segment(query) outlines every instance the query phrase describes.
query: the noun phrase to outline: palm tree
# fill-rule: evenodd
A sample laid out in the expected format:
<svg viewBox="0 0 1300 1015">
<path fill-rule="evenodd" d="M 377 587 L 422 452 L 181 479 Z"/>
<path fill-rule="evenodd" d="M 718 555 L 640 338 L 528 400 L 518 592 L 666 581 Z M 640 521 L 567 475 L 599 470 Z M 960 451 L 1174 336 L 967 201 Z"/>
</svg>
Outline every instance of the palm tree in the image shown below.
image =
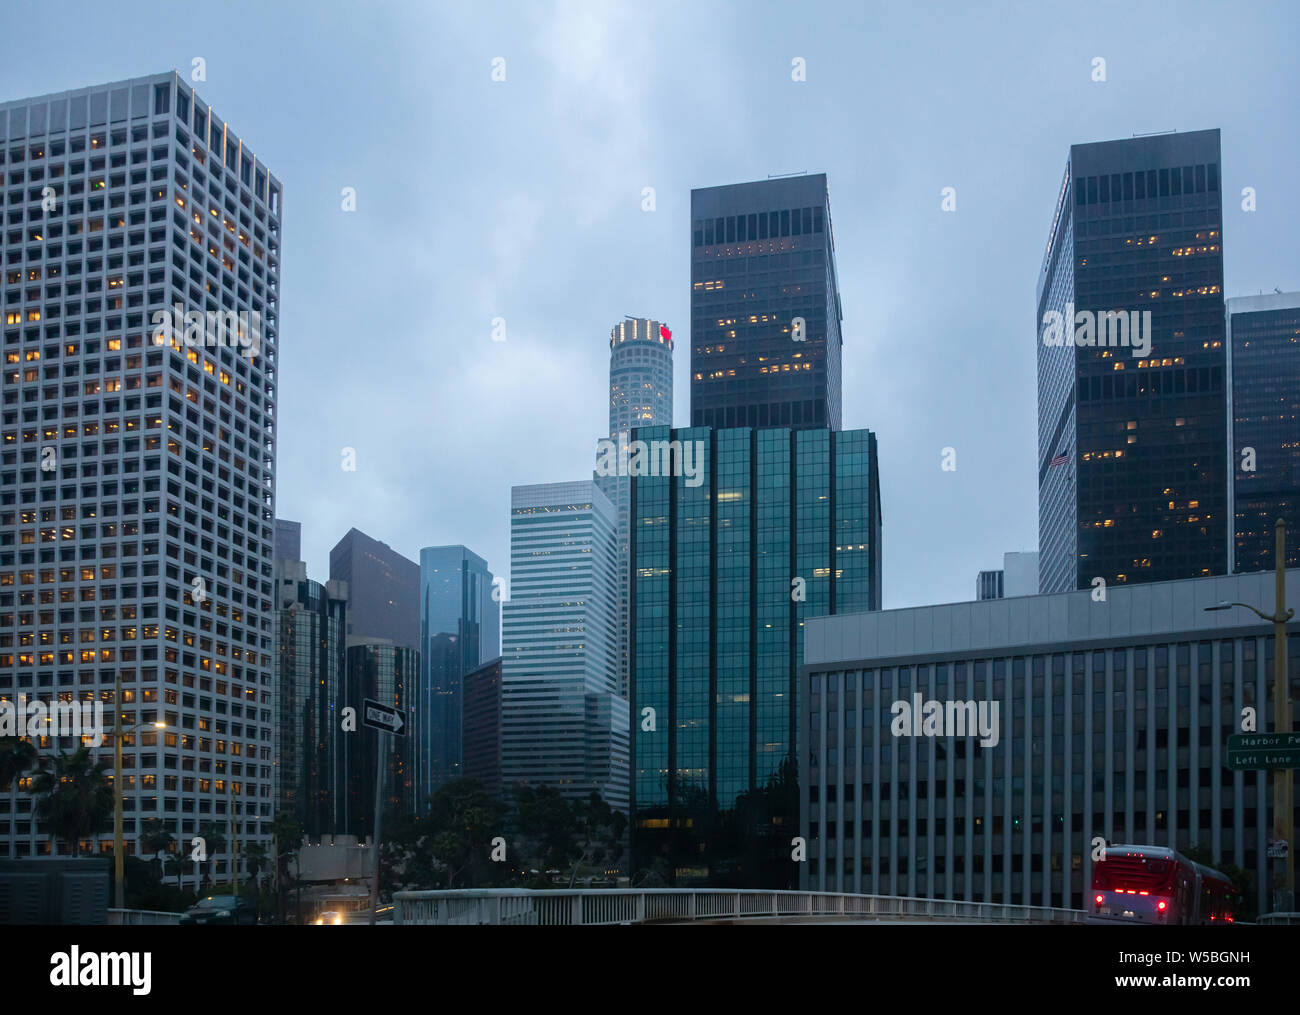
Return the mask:
<svg viewBox="0 0 1300 1015">
<path fill-rule="evenodd" d="M 35 766 L 37 759 L 36 749 L 30 741 L 13 736 L 0 737 L 0 792 L 7 792 L 15 781 L 23 776 L 24 772 Z"/>
<path fill-rule="evenodd" d="M 200 825 L 199 836 L 204 839 L 207 859 L 213 866 L 213 872 L 215 873 L 216 856 L 225 847 L 227 839 L 224 830 L 224 822 L 207 821 Z"/>
<path fill-rule="evenodd" d="M 153 862 L 157 865 L 161 876 L 162 870 L 162 861 L 160 854 L 168 850 L 175 841 L 175 837 L 167 828 L 163 819 L 151 818 L 145 821 L 140 838 L 141 845 L 145 851 L 153 857 Z"/>
<path fill-rule="evenodd" d="M 37 797 L 36 814 L 39 821 L 70 846 L 73 856 L 79 856 L 80 840 L 107 830 L 112 826 L 114 799 L 106 763 L 91 761 L 88 748 L 78 747 L 72 754 L 61 754 L 45 759 L 34 781 L 33 792 Z"/>
<path fill-rule="evenodd" d="M 272 825 L 273 839 L 275 852 L 274 863 L 275 886 L 277 897 L 277 911 L 280 922 L 284 922 L 283 894 L 289 883 L 289 864 L 296 855 L 302 840 L 302 829 L 293 811 L 282 811 L 275 816 Z M 299 902 L 301 902 L 301 893 L 299 889 Z"/>
<path fill-rule="evenodd" d="M 176 876 L 177 880 L 177 888 L 178 892 L 183 892 L 184 859 L 184 854 L 179 852 L 164 860 L 164 872 L 166 876 Z"/>
<path fill-rule="evenodd" d="M 242 852 L 243 857 L 247 863 L 250 879 L 255 881 L 260 870 L 267 865 L 269 857 L 266 845 L 259 843 L 249 843 Z"/>
</svg>

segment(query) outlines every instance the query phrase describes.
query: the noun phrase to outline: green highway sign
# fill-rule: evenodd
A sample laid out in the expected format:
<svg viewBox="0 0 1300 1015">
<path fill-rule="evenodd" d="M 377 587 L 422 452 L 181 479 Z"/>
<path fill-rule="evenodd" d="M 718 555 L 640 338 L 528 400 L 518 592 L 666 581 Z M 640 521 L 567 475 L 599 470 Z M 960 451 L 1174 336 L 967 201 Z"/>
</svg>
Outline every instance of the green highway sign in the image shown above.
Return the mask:
<svg viewBox="0 0 1300 1015">
<path fill-rule="evenodd" d="M 1227 753 L 1227 767 L 1232 770 L 1264 770 L 1300 768 L 1300 737 L 1295 734 L 1271 734 L 1258 736 L 1230 737 Z M 1241 739 L 1256 740 L 1265 737 L 1273 743 L 1258 746 L 1242 747 L 1234 745 L 1232 741 Z"/>
<path fill-rule="evenodd" d="M 1300 733 L 1292 732 L 1280 732 L 1230 735 L 1227 742 L 1227 751 L 1232 752 L 1261 749 L 1278 749 L 1300 748 Z"/>
<path fill-rule="evenodd" d="M 1300 768 L 1300 733 L 1291 732 L 1241 734 L 1229 736 L 1227 744 L 1227 766 L 1232 770 L 1264 770 Z"/>
</svg>

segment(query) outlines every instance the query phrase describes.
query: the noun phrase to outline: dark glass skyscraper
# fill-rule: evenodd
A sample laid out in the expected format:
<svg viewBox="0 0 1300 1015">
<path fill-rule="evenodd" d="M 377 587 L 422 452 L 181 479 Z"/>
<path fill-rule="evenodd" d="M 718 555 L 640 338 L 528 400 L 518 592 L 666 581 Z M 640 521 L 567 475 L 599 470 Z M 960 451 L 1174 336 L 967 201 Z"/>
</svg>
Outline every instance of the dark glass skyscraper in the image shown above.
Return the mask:
<svg viewBox="0 0 1300 1015">
<path fill-rule="evenodd" d="M 502 757 L 502 659 L 498 657 L 466 673 L 463 679 L 464 686 L 462 773 L 463 778 L 480 780 L 486 792 L 495 797 L 501 797 L 503 791 L 501 771 Z"/>
<path fill-rule="evenodd" d="M 274 532 L 274 562 L 287 561 L 298 561 L 302 560 L 301 547 L 301 523 L 286 519 L 276 518 Z"/>
<path fill-rule="evenodd" d="M 338 832 L 363 838 L 373 832 L 377 759 L 384 766 L 381 791 L 384 806 L 406 815 L 414 812 L 414 783 L 412 733 L 415 717 L 415 707 L 412 694 L 419 670 L 419 654 L 415 649 L 397 646 L 380 639 L 349 639 L 346 649 L 344 703 L 356 710 L 357 722 L 355 731 L 345 733 L 340 740 L 343 769 L 346 773 L 346 788 Z M 379 732 L 361 722 L 363 702 L 367 697 L 404 713 L 407 735 L 384 735 L 380 757 Z"/>
<path fill-rule="evenodd" d="M 1089 587 L 1098 576 L 1110 584 L 1189 578 L 1226 572 L 1226 372 L 1219 133 L 1217 129 L 1072 146 L 1053 219 L 1038 288 L 1037 342 L 1039 403 L 1040 592 L 1046 593 Z M 1053 335 L 1052 318 L 1064 326 Z"/>
<path fill-rule="evenodd" d="M 325 585 L 308 579 L 306 565 L 302 561 L 278 560 L 275 566 L 278 594 L 276 618 L 276 690 L 278 702 L 275 755 L 278 810 L 293 813 L 310 839 L 344 831 L 341 816 L 346 775 L 339 739 L 349 735 L 340 730 L 346 665 L 345 644 L 347 584 L 333 581 Z"/>
<path fill-rule="evenodd" d="M 330 552 L 330 579 L 348 582 L 350 599 L 347 634 L 351 638 L 382 639 L 414 650 L 420 643 L 419 590 L 420 573 L 418 564 L 377 540 L 352 527 Z"/>
<path fill-rule="evenodd" d="M 415 795 L 421 813 L 428 797 L 444 782 L 460 776 L 462 757 L 463 676 L 484 661 L 500 655 L 500 604 L 493 596 L 493 576 L 484 559 L 461 545 L 423 548 L 420 554 L 420 610 L 422 674 L 417 699 L 415 770 Z"/>
<path fill-rule="evenodd" d="M 692 200 L 691 425 L 717 427 L 841 428 L 841 312 L 826 175 L 816 174 L 693 190 Z"/>
<path fill-rule="evenodd" d="M 1229 299 L 1227 303 L 1228 341 L 1230 362 L 1232 435 L 1228 464 L 1233 508 L 1230 518 L 1230 552 L 1233 572 L 1254 572 L 1275 567 L 1275 521 L 1281 516 L 1287 523 L 1287 567 L 1300 567 L 1300 292 Z"/>
<path fill-rule="evenodd" d="M 795 702 L 805 617 L 881 608 L 880 499 L 875 437 L 869 430 L 711 429 L 640 428 L 637 439 L 701 441 L 700 470 L 694 481 L 685 476 L 637 476 L 631 481 L 633 869 L 656 869 L 674 884 L 786 888 L 798 878 L 789 855 L 797 817 L 799 734 Z"/>
</svg>

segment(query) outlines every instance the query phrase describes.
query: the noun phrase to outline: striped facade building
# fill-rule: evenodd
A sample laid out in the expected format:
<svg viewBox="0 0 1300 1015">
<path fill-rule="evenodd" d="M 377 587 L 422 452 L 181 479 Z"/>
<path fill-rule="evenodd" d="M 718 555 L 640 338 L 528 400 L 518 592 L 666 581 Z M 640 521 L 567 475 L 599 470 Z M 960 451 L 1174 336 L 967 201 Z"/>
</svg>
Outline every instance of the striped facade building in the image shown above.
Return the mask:
<svg viewBox="0 0 1300 1015">
<path fill-rule="evenodd" d="M 1239 731 L 1242 708 L 1254 707 L 1259 731 L 1272 731 L 1273 630 L 1244 609 L 1208 613 L 1204 608 L 1228 601 L 1273 610 L 1274 575 L 1264 573 L 1110 588 L 1104 602 L 1085 591 L 808 619 L 800 701 L 807 745 L 801 777 L 801 833 L 808 841 L 808 863 L 800 864 L 801 888 L 1079 908 L 1091 884 L 1093 840 L 1207 849 L 1215 866 L 1229 863 L 1251 873 L 1259 912 L 1267 910 L 1275 873 L 1264 853 L 1272 831 L 1272 773 L 1232 770 L 1226 766 L 1226 738 Z M 978 736 L 894 735 L 893 702 L 923 700 L 998 703 L 998 742 L 982 747 Z M 1288 648 L 1290 698 L 1300 696 L 1300 636 L 1290 634 Z M 1287 572 L 1287 598 L 1300 598 L 1300 569 Z"/>
</svg>

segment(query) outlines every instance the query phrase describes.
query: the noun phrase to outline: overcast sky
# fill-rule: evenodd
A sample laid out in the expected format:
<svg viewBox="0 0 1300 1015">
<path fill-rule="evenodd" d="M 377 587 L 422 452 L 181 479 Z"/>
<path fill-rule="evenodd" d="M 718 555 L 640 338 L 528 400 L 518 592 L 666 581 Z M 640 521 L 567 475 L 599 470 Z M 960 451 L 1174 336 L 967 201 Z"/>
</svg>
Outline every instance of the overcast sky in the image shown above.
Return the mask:
<svg viewBox="0 0 1300 1015">
<path fill-rule="evenodd" d="M 607 422 L 608 330 L 627 314 L 657 318 L 675 329 L 676 424 L 688 422 L 690 189 L 804 170 L 828 173 L 844 318 L 843 425 L 878 433 L 883 503 L 884 607 L 973 599 L 976 571 L 1000 566 L 1003 551 L 1037 548 L 1035 286 L 1069 145 L 1164 130 L 1222 129 L 1226 295 L 1300 289 L 1300 145 L 1296 130 L 1300 5 L 1239 3 L 896 4 L 807 2 L 351 3 L 71 3 L 0 0 L 0 100 L 81 87 L 207 62 L 197 91 L 284 183 L 277 514 L 301 521 L 310 574 L 326 578 L 329 548 L 353 525 L 416 560 L 421 546 L 464 543 L 507 574 L 511 485 L 588 478 Z M 941 212 L 941 188 L 956 187 L 957 212 Z M 943 447 L 957 449 L 957 472 L 940 470 Z M 1258 211 L 1242 212 L 1239 193 L 1254 186 Z M 342 188 L 356 188 L 356 212 L 341 211 Z M 655 187 L 656 211 L 642 211 L 642 188 Z M 506 341 L 492 341 L 492 318 L 506 319 Z M 341 469 L 343 448 L 356 449 L 357 471 Z M 806 82 L 791 80 L 794 57 L 806 61 Z M 1094 57 L 1105 58 L 1105 82 L 1092 81 Z M 491 80 L 495 58 L 504 58 L 505 81 Z"/>
</svg>

